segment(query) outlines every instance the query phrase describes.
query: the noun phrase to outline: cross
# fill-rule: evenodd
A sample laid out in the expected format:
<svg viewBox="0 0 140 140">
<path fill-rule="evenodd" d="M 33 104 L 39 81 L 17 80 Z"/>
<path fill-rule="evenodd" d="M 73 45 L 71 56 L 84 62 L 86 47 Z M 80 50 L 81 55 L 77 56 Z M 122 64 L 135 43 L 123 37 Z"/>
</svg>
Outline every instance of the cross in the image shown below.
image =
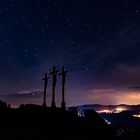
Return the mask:
<svg viewBox="0 0 140 140">
<path fill-rule="evenodd" d="M 53 69 L 51 73 L 49 74 L 53 76 L 52 85 L 52 101 L 51 106 L 52 108 L 56 108 L 55 101 L 55 89 L 57 80 L 57 76 L 58 70 L 57 71 L 55 66 L 53 66 Z"/>
<path fill-rule="evenodd" d="M 66 75 L 68 72 L 67 70 L 66 72 L 64 66 L 62 66 L 62 70 L 60 74 L 58 74 L 62 76 L 62 101 L 61 105 L 62 109 L 66 110 L 65 109 L 65 85 Z"/>
<path fill-rule="evenodd" d="M 48 78 L 47 73 L 45 73 L 45 78 L 43 78 L 44 82 L 44 95 L 43 102 L 43 106 L 46 106 L 46 94 L 48 82 L 49 76 Z"/>
</svg>

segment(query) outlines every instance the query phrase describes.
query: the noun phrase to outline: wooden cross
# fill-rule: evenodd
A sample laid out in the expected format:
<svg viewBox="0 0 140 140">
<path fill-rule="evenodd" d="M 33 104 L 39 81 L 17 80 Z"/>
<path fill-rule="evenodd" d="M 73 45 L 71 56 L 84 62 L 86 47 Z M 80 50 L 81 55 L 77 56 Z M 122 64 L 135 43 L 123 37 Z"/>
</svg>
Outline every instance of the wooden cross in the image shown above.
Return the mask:
<svg viewBox="0 0 140 140">
<path fill-rule="evenodd" d="M 48 82 L 49 76 L 48 78 L 47 73 L 45 73 L 45 78 L 43 78 L 44 82 L 44 93 L 43 102 L 43 106 L 46 106 L 46 94 Z"/>
<path fill-rule="evenodd" d="M 67 70 L 66 72 L 64 66 L 62 66 L 62 70 L 60 74 L 58 74 L 62 76 L 62 101 L 61 105 L 62 109 L 66 110 L 65 109 L 65 85 L 66 75 L 68 72 Z"/>
<path fill-rule="evenodd" d="M 53 66 L 53 69 L 51 73 L 49 74 L 53 76 L 52 85 L 52 101 L 51 106 L 52 108 L 56 108 L 55 101 L 55 89 L 57 80 L 57 76 L 58 70 L 57 71 L 55 66 Z"/>
</svg>

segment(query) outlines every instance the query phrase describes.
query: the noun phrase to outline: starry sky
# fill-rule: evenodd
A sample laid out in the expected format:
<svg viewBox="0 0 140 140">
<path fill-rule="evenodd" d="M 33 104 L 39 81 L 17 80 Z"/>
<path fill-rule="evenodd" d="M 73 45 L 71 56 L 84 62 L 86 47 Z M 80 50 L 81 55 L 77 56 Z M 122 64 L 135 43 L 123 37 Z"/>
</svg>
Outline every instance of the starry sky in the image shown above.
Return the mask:
<svg viewBox="0 0 140 140">
<path fill-rule="evenodd" d="M 42 104 L 43 87 L 43 83 L 42 79 L 45 72 L 49 73 L 54 65 L 60 70 L 63 64 L 69 72 L 66 81 L 66 97 L 67 105 L 92 104 L 98 103 L 99 104 L 140 104 L 140 4 L 139 0 L 74 0 L 0 0 L 0 81 L 0 97 L 13 105 L 17 106 L 22 103 L 31 103 Z M 57 82 L 56 93 L 56 101 L 59 106 L 61 102 L 61 90 L 60 86 L 61 78 L 59 75 Z M 51 78 L 48 86 L 47 99 L 47 103 L 50 103 L 51 99 Z"/>
</svg>

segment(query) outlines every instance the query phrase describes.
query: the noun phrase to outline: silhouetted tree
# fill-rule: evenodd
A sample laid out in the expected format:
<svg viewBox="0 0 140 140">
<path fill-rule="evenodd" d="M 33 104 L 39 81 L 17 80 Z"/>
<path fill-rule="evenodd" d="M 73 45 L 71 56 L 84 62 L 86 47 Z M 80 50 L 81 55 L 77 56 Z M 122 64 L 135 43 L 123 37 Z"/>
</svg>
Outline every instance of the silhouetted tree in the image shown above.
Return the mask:
<svg viewBox="0 0 140 140">
<path fill-rule="evenodd" d="M 7 104 L 6 101 L 4 101 L 0 100 L 0 111 L 1 111 L 5 110 L 10 109 L 10 104 Z"/>
</svg>

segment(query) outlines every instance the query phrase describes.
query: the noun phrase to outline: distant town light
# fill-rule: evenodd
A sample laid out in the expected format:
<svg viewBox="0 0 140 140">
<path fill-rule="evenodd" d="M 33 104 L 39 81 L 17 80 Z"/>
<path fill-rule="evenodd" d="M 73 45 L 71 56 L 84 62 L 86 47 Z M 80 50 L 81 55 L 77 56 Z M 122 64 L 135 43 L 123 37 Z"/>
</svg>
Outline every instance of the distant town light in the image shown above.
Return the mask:
<svg viewBox="0 0 140 140">
<path fill-rule="evenodd" d="M 127 110 L 128 109 L 121 107 L 119 107 L 115 109 L 114 113 L 120 113 Z"/>
<path fill-rule="evenodd" d="M 111 114 L 113 112 L 110 110 L 101 110 L 99 111 L 95 111 L 98 113 L 104 113 Z"/>
<path fill-rule="evenodd" d="M 134 114 L 133 117 L 140 118 L 140 114 Z"/>
</svg>

